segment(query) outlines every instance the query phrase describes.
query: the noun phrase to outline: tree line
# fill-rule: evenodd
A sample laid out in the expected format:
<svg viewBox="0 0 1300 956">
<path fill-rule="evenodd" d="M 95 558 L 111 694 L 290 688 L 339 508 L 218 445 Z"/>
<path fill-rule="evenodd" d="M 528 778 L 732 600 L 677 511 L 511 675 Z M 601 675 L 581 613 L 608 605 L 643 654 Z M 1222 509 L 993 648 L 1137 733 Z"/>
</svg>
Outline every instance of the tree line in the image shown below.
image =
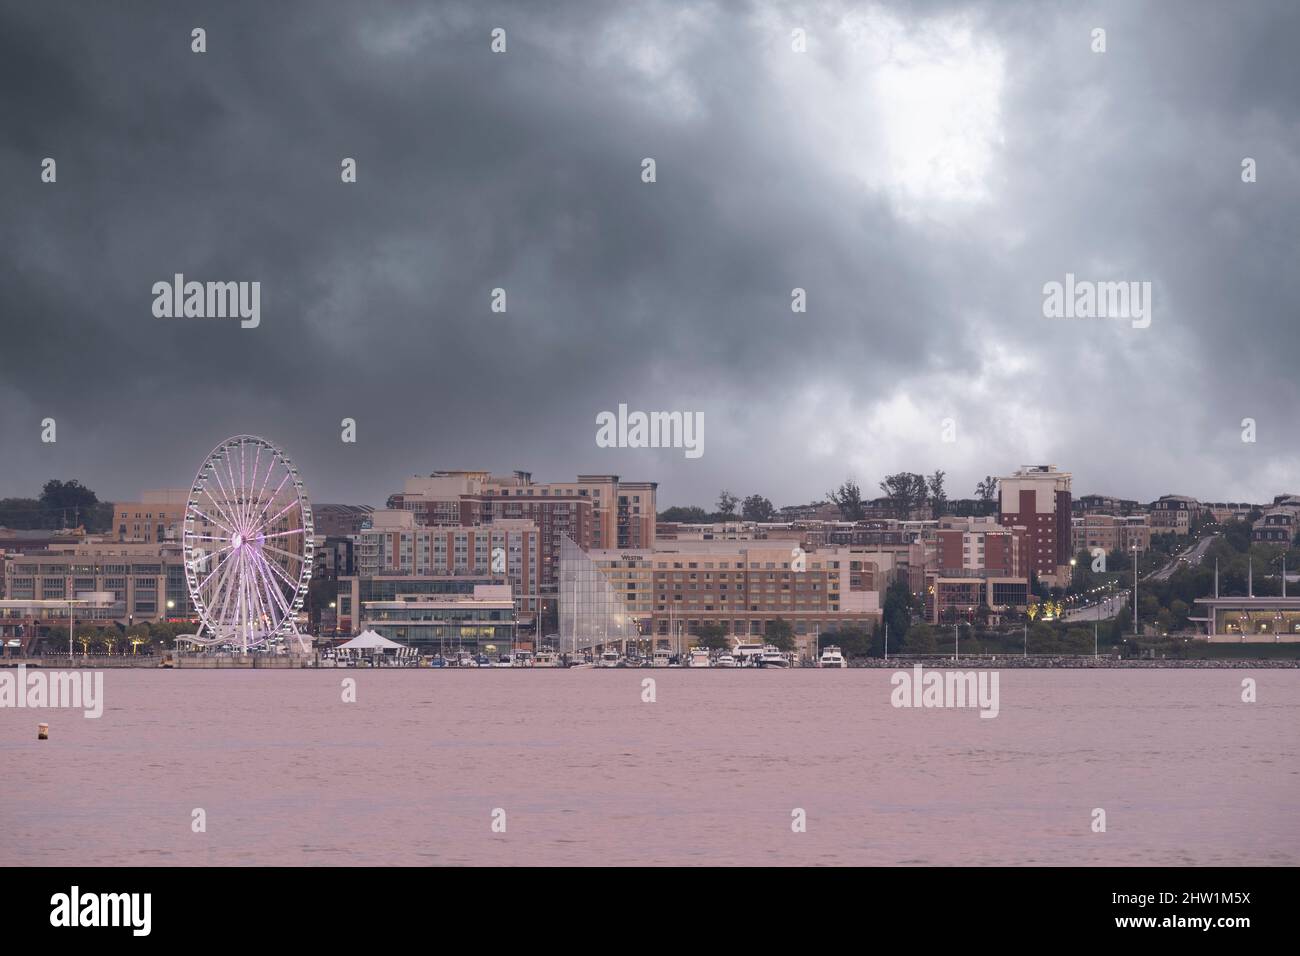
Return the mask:
<svg viewBox="0 0 1300 956">
<path fill-rule="evenodd" d="M 879 482 L 880 498 L 865 500 L 856 479 L 850 477 L 827 493 L 824 501 L 815 502 L 814 507 L 828 502 L 835 505 L 843 520 L 856 521 L 865 519 L 869 506 L 881 503 L 897 517 L 906 519 L 925 514 L 936 519 L 950 510 L 946 486 L 946 471 L 937 470 L 928 476 L 910 472 L 901 472 L 887 476 Z M 779 512 L 769 499 L 759 494 L 752 494 L 743 499 L 724 488 L 720 493 L 715 510 L 710 512 L 699 506 L 678 506 L 669 508 L 659 514 L 659 520 L 687 523 L 703 523 L 742 520 L 769 522 L 777 520 Z M 977 484 L 969 510 L 981 515 L 991 515 L 996 511 L 997 478 L 988 475 Z"/>
<path fill-rule="evenodd" d="M 0 527 L 18 530 L 51 530 L 81 526 L 89 533 L 103 533 L 111 530 L 113 522 L 113 502 L 100 502 L 94 491 L 75 480 L 65 481 L 52 479 L 46 482 L 39 498 L 12 497 L 0 499 Z"/>
</svg>

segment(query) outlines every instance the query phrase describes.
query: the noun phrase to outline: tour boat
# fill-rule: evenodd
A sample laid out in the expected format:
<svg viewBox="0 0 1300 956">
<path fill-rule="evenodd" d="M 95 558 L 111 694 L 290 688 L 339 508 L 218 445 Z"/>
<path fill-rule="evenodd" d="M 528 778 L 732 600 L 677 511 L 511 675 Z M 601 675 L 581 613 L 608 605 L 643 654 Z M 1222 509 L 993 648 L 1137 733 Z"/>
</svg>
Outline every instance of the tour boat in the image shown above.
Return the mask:
<svg viewBox="0 0 1300 956">
<path fill-rule="evenodd" d="M 621 660 L 619 653 L 614 650 L 606 650 L 601 654 L 598 666 L 603 667 L 616 667 L 620 664 Z"/>
<path fill-rule="evenodd" d="M 710 667 L 710 658 L 709 651 L 704 648 L 695 648 L 690 651 L 689 667 Z"/>
<path fill-rule="evenodd" d="M 780 651 L 774 645 L 765 645 L 761 654 L 758 658 L 758 666 L 763 667 L 776 667 L 785 668 L 790 666 L 790 661 L 787 655 Z"/>
<path fill-rule="evenodd" d="M 847 668 L 847 663 L 839 646 L 829 645 L 823 649 L 818 662 L 818 667 L 843 668 Z"/>
<path fill-rule="evenodd" d="M 670 666 L 671 652 L 667 649 L 656 649 L 653 653 L 653 667 L 666 667 Z"/>
</svg>

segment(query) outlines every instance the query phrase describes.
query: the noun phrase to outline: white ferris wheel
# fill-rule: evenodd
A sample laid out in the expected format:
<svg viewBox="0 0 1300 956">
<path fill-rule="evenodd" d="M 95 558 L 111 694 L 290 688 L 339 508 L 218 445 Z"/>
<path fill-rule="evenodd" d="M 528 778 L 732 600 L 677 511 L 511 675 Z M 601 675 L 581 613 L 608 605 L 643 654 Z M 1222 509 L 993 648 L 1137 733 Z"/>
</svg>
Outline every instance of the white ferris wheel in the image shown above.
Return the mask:
<svg viewBox="0 0 1300 956">
<path fill-rule="evenodd" d="M 245 653 L 292 635 L 305 650 L 305 643 L 296 626 L 305 600 L 313 568 L 314 530 L 311 505 L 294 464 L 279 448 L 263 438 L 241 434 L 223 441 L 210 453 L 198 471 L 188 497 L 183 532 L 185 571 L 190 597 L 202 625 L 193 642 L 206 646 L 221 646 Z"/>
</svg>

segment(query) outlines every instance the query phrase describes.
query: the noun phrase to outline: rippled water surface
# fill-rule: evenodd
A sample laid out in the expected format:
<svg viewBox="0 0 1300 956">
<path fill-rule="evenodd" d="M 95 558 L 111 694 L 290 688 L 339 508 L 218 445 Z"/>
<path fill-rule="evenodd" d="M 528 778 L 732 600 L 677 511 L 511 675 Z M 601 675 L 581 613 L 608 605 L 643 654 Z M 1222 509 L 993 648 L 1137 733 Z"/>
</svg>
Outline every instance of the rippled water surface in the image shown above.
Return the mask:
<svg viewBox="0 0 1300 956">
<path fill-rule="evenodd" d="M 467 671 L 111 671 L 104 671 L 106 708 L 98 721 L 70 711 L 0 710 L 0 864 L 1120 864 L 1300 864 L 1300 670 L 1001 671 L 999 717 L 981 720 L 975 710 L 913 710 L 890 706 L 890 671 L 471 670 Z M 1258 681 L 1258 703 L 1241 703 L 1241 680 Z M 1106 810 L 1106 833 L 1090 831 L 1093 807 Z M 342 702 L 341 680 L 355 677 L 357 702 Z M 191 832 L 193 808 L 206 811 L 207 833 Z M 642 703 L 641 681 L 655 679 L 657 701 Z M 795 807 L 807 814 L 807 831 L 791 832 Z M 492 814 L 505 811 L 506 833 L 492 833 Z M 36 740 L 37 722 L 51 724 L 51 740 Z"/>
</svg>

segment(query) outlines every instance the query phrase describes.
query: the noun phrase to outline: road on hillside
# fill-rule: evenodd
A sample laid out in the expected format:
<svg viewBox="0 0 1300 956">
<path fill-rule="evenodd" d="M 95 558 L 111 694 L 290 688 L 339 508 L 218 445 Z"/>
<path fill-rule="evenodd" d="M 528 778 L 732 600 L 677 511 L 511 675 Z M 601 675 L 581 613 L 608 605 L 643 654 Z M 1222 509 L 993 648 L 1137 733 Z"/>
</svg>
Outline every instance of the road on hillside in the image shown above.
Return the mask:
<svg viewBox="0 0 1300 956">
<path fill-rule="evenodd" d="M 1196 545 L 1172 557 L 1167 565 L 1147 576 L 1147 579 L 1155 581 L 1166 581 L 1180 567 L 1193 567 L 1199 565 L 1211 543 L 1215 540 L 1215 536 L 1211 535 L 1201 539 Z"/>
<path fill-rule="evenodd" d="M 1128 591 L 1106 597 L 1096 604 L 1066 611 L 1064 617 L 1065 621 L 1080 621 L 1105 620 L 1117 616 L 1127 600 Z"/>
<path fill-rule="evenodd" d="M 1131 592 L 1130 586 L 1122 592 L 1105 598 L 1095 604 L 1070 610 L 1065 613 L 1064 619 L 1068 621 L 1086 621 L 1110 619 L 1119 615 Z M 1195 545 L 1172 557 L 1167 564 L 1143 577 L 1141 581 L 1166 581 L 1180 567 L 1193 567 L 1199 565 L 1215 536 L 1211 535 L 1201 539 Z"/>
</svg>

